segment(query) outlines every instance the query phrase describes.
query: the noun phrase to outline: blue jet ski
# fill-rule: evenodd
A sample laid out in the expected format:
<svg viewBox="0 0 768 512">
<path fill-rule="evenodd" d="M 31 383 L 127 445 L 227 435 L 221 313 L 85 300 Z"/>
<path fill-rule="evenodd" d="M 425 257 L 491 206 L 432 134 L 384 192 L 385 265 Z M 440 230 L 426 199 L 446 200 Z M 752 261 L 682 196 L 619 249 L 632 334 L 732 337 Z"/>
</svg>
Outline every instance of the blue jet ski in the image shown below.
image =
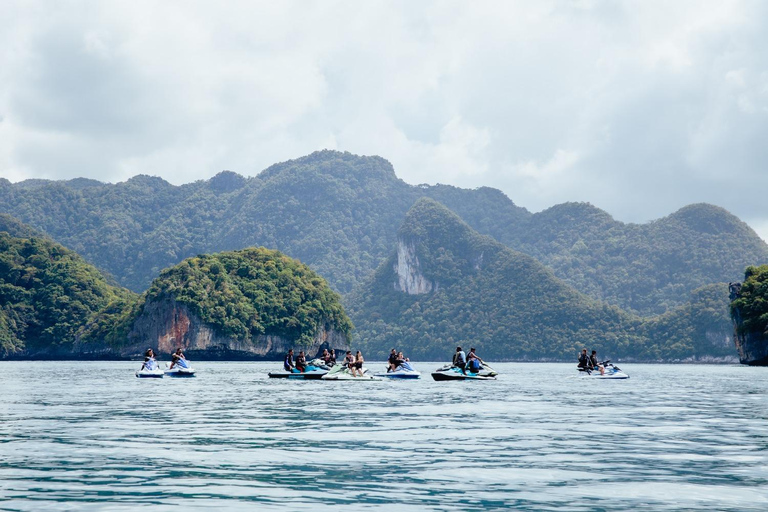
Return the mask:
<svg viewBox="0 0 768 512">
<path fill-rule="evenodd" d="M 420 378 L 420 373 L 413 368 L 409 362 L 404 362 L 396 367 L 395 371 L 390 371 L 388 368 L 386 373 L 378 373 L 374 375 L 377 377 L 396 379 L 416 379 Z"/>
</svg>

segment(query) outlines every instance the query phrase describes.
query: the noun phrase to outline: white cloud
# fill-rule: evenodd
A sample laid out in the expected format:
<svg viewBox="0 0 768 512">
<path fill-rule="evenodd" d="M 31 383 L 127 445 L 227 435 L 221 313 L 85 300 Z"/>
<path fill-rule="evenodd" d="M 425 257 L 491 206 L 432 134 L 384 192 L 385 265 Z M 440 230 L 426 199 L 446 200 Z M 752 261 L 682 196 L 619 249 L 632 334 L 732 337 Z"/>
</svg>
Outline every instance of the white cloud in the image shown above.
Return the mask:
<svg viewBox="0 0 768 512">
<path fill-rule="evenodd" d="M 661 216 L 691 202 L 711 201 L 757 223 L 768 216 L 759 198 L 745 191 L 768 187 L 766 134 L 768 126 L 768 5 L 749 1 L 616 2 L 599 0 L 575 2 L 381 2 L 151 1 L 57 2 L 51 1 L 4 2 L 0 30 L 0 175 L 10 178 L 87 176 L 115 182 L 137 173 L 158 174 L 175 183 L 208 177 L 224 168 L 251 175 L 272 164 L 326 147 L 386 157 L 406 181 L 501 187 L 516 203 L 538 210 L 566 200 L 590 201 L 623 220 L 642 221 Z"/>
</svg>

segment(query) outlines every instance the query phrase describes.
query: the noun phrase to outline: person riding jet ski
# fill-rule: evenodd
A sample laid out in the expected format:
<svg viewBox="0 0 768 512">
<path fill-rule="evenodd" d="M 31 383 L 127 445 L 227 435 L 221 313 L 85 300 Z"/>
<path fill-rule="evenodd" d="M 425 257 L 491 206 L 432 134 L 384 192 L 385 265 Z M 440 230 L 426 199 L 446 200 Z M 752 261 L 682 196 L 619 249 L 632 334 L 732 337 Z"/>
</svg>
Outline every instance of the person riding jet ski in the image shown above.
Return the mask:
<svg viewBox="0 0 768 512">
<path fill-rule="evenodd" d="M 284 360 L 284 370 L 288 372 L 292 372 L 293 368 L 294 370 L 295 365 L 293 357 L 293 350 L 291 349 L 290 348 Z"/>
<path fill-rule="evenodd" d="M 475 348 L 471 348 L 469 353 L 467 356 L 467 367 L 470 371 L 474 373 L 478 373 L 482 368 L 482 363 L 483 363 L 482 359 L 477 356 L 475 352 Z"/>
<path fill-rule="evenodd" d="M 145 359 L 142 365 L 141 370 L 150 370 L 150 371 L 158 369 L 157 363 L 155 359 L 155 355 L 153 349 L 149 348 L 145 354 Z"/>
<path fill-rule="evenodd" d="M 189 366 L 181 348 L 178 348 L 172 356 L 172 361 L 169 369 L 173 369 L 175 365 L 176 366 L 187 369 L 189 368 Z"/>
<path fill-rule="evenodd" d="M 303 373 L 306 369 L 307 365 L 306 358 L 303 350 L 301 351 L 300 351 L 296 359 L 295 365 L 298 370 Z"/>
<path fill-rule="evenodd" d="M 456 347 L 456 352 L 453 357 L 453 361 L 452 362 L 453 366 L 457 367 L 461 369 L 462 373 L 466 374 L 466 357 L 465 353 L 460 347 Z"/>
<path fill-rule="evenodd" d="M 580 368 L 591 369 L 590 360 L 590 359 L 587 353 L 587 349 L 585 348 L 584 348 L 578 358 L 578 367 Z"/>
</svg>

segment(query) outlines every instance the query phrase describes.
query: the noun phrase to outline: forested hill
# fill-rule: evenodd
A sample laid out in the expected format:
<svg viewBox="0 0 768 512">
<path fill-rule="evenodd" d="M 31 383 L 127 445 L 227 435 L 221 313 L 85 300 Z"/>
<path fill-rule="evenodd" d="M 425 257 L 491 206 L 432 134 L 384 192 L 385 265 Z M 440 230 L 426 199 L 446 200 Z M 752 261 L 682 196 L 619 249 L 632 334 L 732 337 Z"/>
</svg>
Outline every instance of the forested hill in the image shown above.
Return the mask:
<svg viewBox="0 0 768 512">
<path fill-rule="evenodd" d="M 373 357 L 384 357 L 391 347 L 403 348 L 418 359 L 446 359 L 457 345 L 472 345 L 490 358 L 525 360 L 550 359 L 571 359 L 582 347 L 593 347 L 603 356 L 659 360 L 679 360 L 733 354 L 727 335 L 728 327 L 726 288 L 723 284 L 700 290 L 692 297 L 687 293 L 679 300 L 690 303 L 660 317 L 647 320 L 625 313 L 618 308 L 594 300 L 572 289 L 536 260 L 477 233 L 448 209 L 433 200 L 421 199 L 407 214 L 389 256 L 366 285 L 357 290 L 350 298 L 350 311 L 361 342 Z"/>
<path fill-rule="evenodd" d="M 13 184 L 0 178 L 0 209 L 41 230 L 116 277 L 121 285 L 143 292 L 160 270 L 197 254 L 259 246 L 277 249 L 311 266 L 337 290 L 346 295 L 388 257 L 406 212 L 420 196 L 435 199 L 459 215 L 471 227 L 539 260 L 582 293 L 642 314 L 660 313 L 683 303 L 687 294 L 700 286 L 739 279 L 746 265 L 768 262 L 768 247 L 751 229 L 721 208 L 698 204 L 647 225 L 621 224 L 602 211 L 587 204 L 567 203 L 533 215 L 497 190 L 488 188 L 469 190 L 443 185 L 410 185 L 397 178 L 390 163 L 379 157 L 362 157 L 330 150 L 271 166 L 256 177 L 247 178 L 225 171 L 210 179 L 176 187 L 157 177 L 137 176 L 123 183 L 107 184 L 81 179 L 57 182 L 34 180 Z"/>
<path fill-rule="evenodd" d="M 396 229 L 409 207 L 422 195 L 432 196 L 467 214 L 472 222 L 490 227 L 516 222 L 529 214 L 494 189 L 464 190 L 448 186 L 411 186 L 396 177 L 390 162 L 378 157 L 364 157 L 324 150 L 299 159 L 272 166 L 253 179 L 225 171 L 210 179 L 176 187 L 157 177 L 137 176 L 119 184 L 101 184 L 76 180 L 22 182 L 14 184 L 0 178 L 0 209 L 43 231 L 113 275 L 126 287 L 143 292 L 159 271 L 195 254 L 260 246 L 277 249 L 312 266 L 340 292 L 347 292 L 380 263 L 394 239 Z"/>
<path fill-rule="evenodd" d="M 749 226 L 723 208 L 705 204 L 690 205 L 664 218 L 645 224 L 626 224 L 616 221 L 604 211 L 586 203 L 565 203 L 530 216 L 524 229 L 514 227 L 498 237 L 503 243 L 533 256 L 554 270 L 557 275 L 580 291 L 643 315 L 660 314 L 679 304 L 680 298 L 697 288 L 712 283 L 738 280 L 747 266 L 760 262 L 768 262 L 768 247 Z"/>
<path fill-rule="evenodd" d="M 305 265 L 276 251 L 258 248 L 196 256 L 162 272 L 143 295 L 111 285 L 106 277 L 75 253 L 47 238 L 36 237 L 34 230 L 7 216 L 0 216 L 0 358 L 70 358 L 137 357 L 149 347 L 165 355 L 181 345 L 203 357 L 238 359 L 246 358 L 279 357 L 289 347 L 301 347 L 316 351 L 322 346 L 340 349 L 348 348 L 352 325 L 341 304 L 340 298 L 319 275 Z"/>
<path fill-rule="evenodd" d="M 127 319 L 132 306 L 138 297 L 130 291 L 112 286 L 98 270 L 73 252 L 47 239 L 11 236 L 8 232 L 9 226 L 15 233 L 31 231 L 22 225 L 2 219 L 0 226 L 0 356 L 22 352 L 29 355 L 44 353 L 50 356 L 71 354 L 75 342 L 89 340 L 92 333 L 101 341 L 109 342 L 127 333 Z"/>
</svg>

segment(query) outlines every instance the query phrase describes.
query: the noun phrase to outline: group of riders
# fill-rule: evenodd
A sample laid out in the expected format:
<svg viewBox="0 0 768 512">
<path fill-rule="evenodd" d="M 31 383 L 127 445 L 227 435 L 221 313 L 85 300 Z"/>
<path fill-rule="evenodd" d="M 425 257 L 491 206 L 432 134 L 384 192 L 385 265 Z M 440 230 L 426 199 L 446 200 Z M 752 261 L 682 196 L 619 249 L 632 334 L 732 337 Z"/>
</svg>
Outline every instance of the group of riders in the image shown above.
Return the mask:
<svg viewBox="0 0 768 512">
<path fill-rule="evenodd" d="M 476 354 L 474 346 L 467 355 L 461 347 L 457 347 L 452 362 L 453 366 L 460 368 L 463 373 L 469 372 L 476 373 L 482 369 L 483 360 Z M 301 349 L 295 359 L 293 349 L 289 349 L 284 359 L 284 370 L 290 372 L 296 370 L 302 373 L 306 371 L 308 365 L 305 352 Z M 346 351 L 342 364 L 349 369 L 353 376 L 363 376 L 362 369 L 364 361 L 362 353 L 358 350 L 354 356 L 351 351 Z M 388 360 L 387 372 L 393 372 L 410 361 L 402 352 L 392 348 Z M 336 363 L 335 350 L 324 349 L 320 359 L 326 367 L 333 367 Z"/>
<path fill-rule="evenodd" d="M 483 361 L 476 353 L 476 349 L 472 347 L 467 355 L 465 353 L 460 346 L 458 346 L 453 356 L 452 365 L 460 369 L 464 375 L 468 370 L 472 373 L 477 373 L 482 369 Z"/>
<path fill-rule="evenodd" d="M 597 356 L 597 352 L 594 350 L 591 351 L 591 355 L 589 356 L 585 347 L 579 355 L 578 360 L 578 368 L 585 371 L 589 371 L 598 370 L 602 376 L 605 374 L 605 369 L 604 365 L 599 362 Z"/>
<path fill-rule="evenodd" d="M 176 366 L 183 368 L 189 368 L 188 362 L 183 353 L 182 348 L 178 348 L 173 355 L 172 353 L 172 360 L 169 369 L 173 369 Z M 149 348 L 145 353 L 145 358 L 141 368 L 141 370 L 156 370 L 158 366 L 153 348 Z"/>
<path fill-rule="evenodd" d="M 294 360 L 294 351 L 290 348 L 284 359 L 284 370 L 292 373 L 294 369 L 302 373 L 306 371 L 308 365 L 305 353 L 302 349 Z M 353 376 L 363 376 L 363 369 L 364 359 L 359 349 L 354 356 L 352 352 L 348 350 L 345 355 L 342 364 L 349 369 Z M 337 364 L 335 350 L 324 349 L 322 354 L 319 358 L 326 367 L 332 367 Z"/>
</svg>

